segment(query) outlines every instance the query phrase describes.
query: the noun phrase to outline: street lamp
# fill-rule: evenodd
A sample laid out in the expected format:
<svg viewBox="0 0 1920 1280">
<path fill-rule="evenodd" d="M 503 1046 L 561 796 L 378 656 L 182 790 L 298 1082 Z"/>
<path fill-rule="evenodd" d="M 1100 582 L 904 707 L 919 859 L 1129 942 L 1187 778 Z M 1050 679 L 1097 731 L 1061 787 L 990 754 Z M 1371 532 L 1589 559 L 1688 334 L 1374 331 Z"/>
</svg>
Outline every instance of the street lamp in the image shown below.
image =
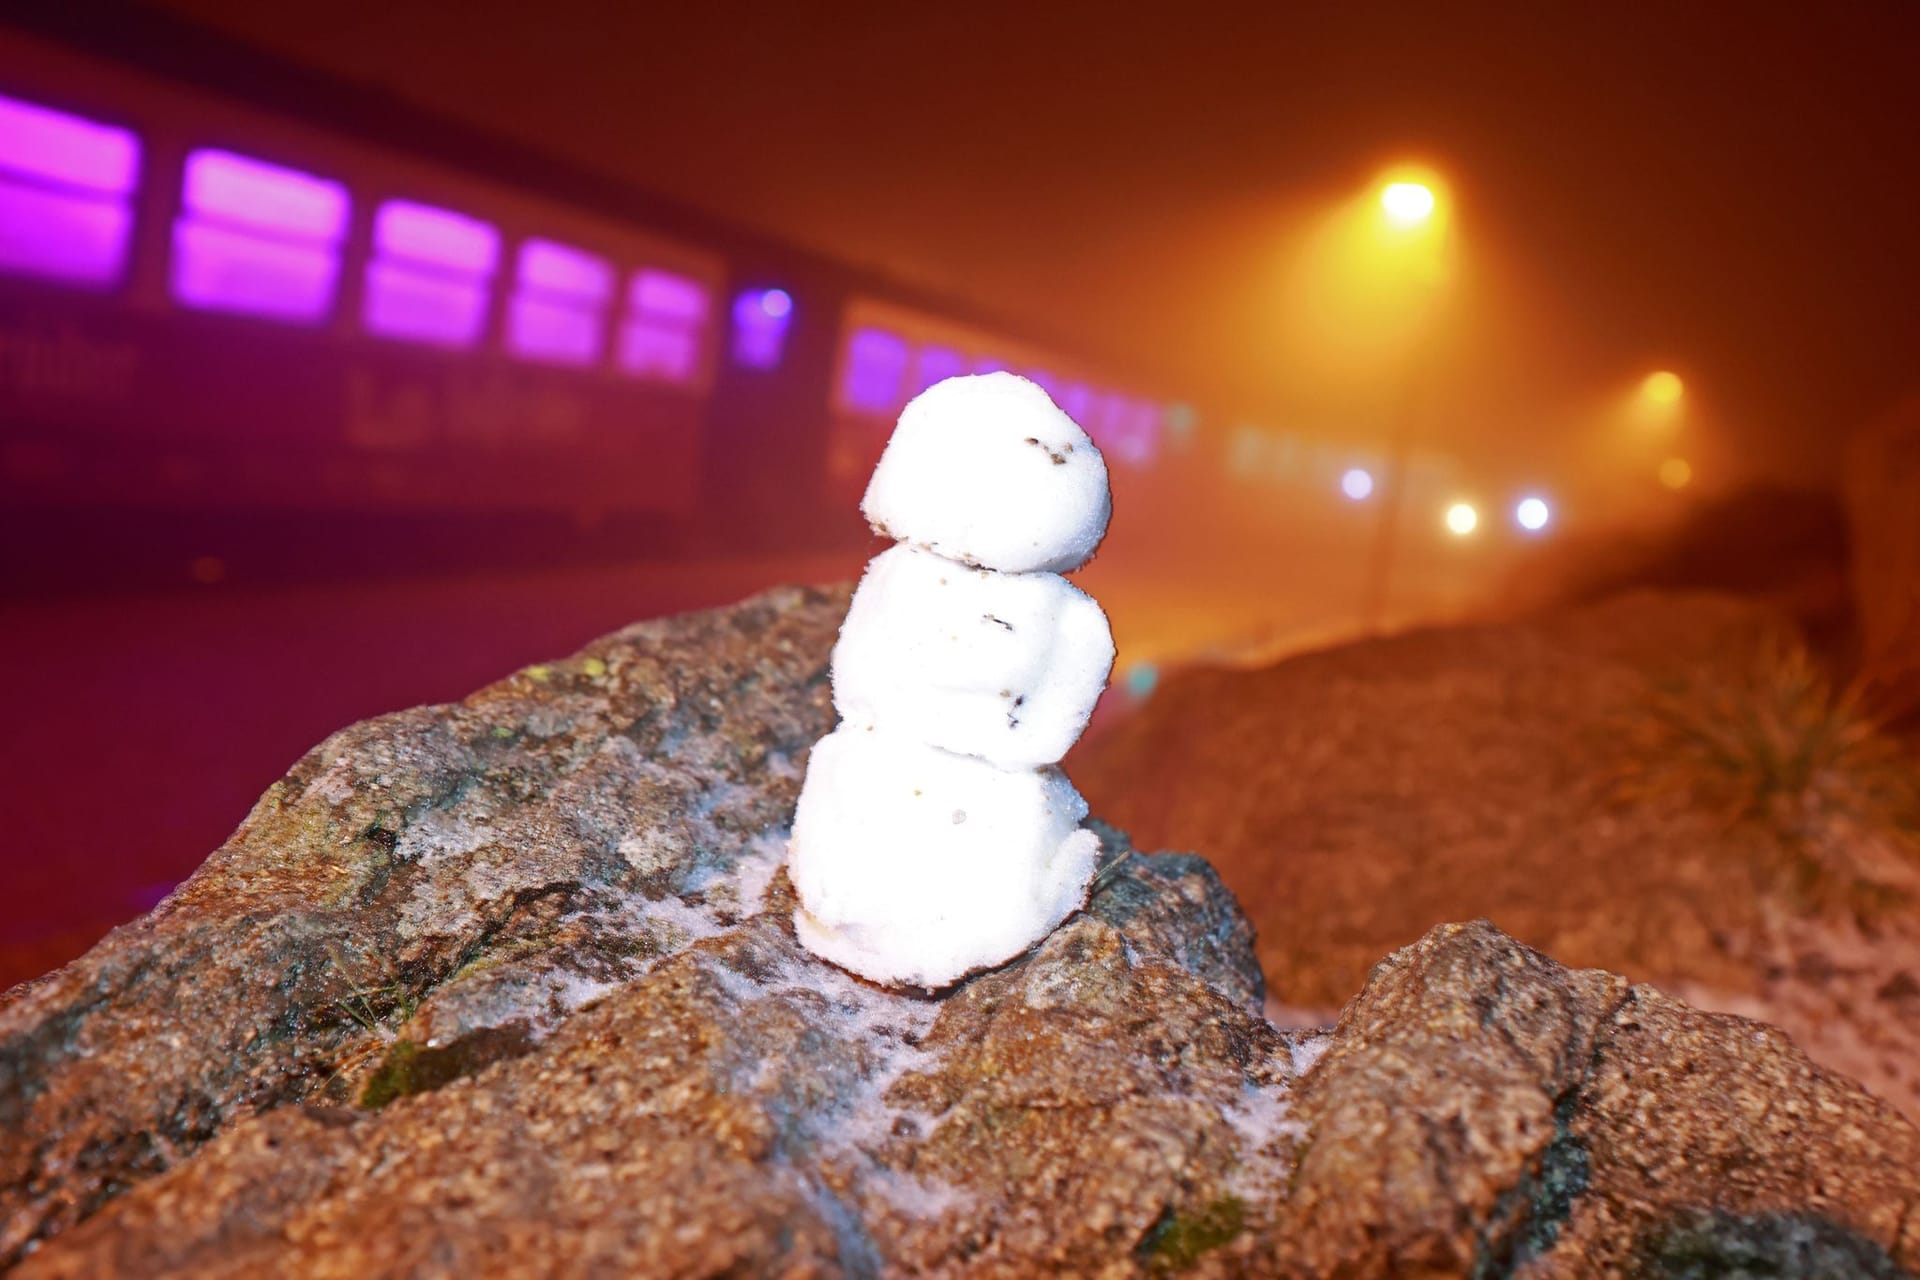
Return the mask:
<svg viewBox="0 0 1920 1280">
<path fill-rule="evenodd" d="M 1437 209 L 1437 199 L 1433 189 L 1425 183 L 1414 181 L 1391 181 L 1382 186 L 1380 197 L 1381 208 L 1390 222 L 1398 226 L 1411 228 L 1426 223 Z"/>
<path fill-rule="evenodd" d="M 1425 335 L 1431 327 L 1433 308 L 1450 274 L 1452 244 L 1444 188 L 1431 173 L 1401 169 L 1381 176 L 1374 185 L 1373 213 L 1367 232 L 1365 276 L 1376 283 L 1384 329 L 1402 332 L 1394 360 L 1398 366 L 1399 404 L 1393 411 L 1388 463 L 1379 492 L 1379 517 L 1368 561 L 1361 605 L 1361 623 L 1368 630 L 1377 630 L 1384 624 L 1406 495 L 1408 466 L 1417 409 L 1417 381 Z M 1463 502 L 1448 511 L 1447 526 L 1458 537 L 1470 534 L 1478 520 L 1477 511 Z"/>
<path fill-rule="evenodd" d="M 1650 374 L 1642 381 L 1641 392 L 1651 404 L 1662 406 L 1676 405 L 1684 395 L 1684 383 L 1678 375 L 1668 370 L 1659 370 Z"/>
</svg>

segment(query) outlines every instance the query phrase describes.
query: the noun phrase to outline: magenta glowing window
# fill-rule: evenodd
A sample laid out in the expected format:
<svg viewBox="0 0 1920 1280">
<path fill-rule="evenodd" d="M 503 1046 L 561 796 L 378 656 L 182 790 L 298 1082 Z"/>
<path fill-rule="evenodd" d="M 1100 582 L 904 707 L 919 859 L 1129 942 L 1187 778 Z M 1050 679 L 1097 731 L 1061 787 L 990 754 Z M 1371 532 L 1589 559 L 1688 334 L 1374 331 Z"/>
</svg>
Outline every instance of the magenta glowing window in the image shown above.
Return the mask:
<svg viewBox="0 0 1920 1280">
<path fill-rule="evenodd" d="M 1011 371 L 1011 363 L 1000 357 L 988 355 L 977 358 L 972 364 L 970 372 L 980 374 Z"/>
<path fill-rule="evenodd" d="M 627 312 L 620 332 L 618 360 L 620 370 L 640 377 L 684 385 L 694 382 L 699 375 L 710 302 L 707 287 L 699 281 L 659 269 L 643 268 L 633 274 L 628 287 Z"/>
<path fill-rule="evenodd" d="M 131 197 L 139 181 L 140 143 L 131 132 L 0 95 L 0 273 L 31 276 L 91 287 L 111 287 L 122 278 L 126 266 L 132 221 Z"/>
<path fill-rule="evenodd" d="M 1092 417 L 1089 432 L 1104 453 L 1132 465 L 1143 465 L 1151 461 L 1158 449 L 1161 412 L 1155 403 L 1112 394 L 1101 398 Z"/>
<path fill-rule="evenodd" d="M 1043 370 L 1033 369 L 1022 372 L 1021 376 L 1038 386 L 1057 404 L 1060 398 L 1059 381 L 1055 375 Z"/>
<path fill-rule="evenodd" d="M 1090 422 L 1095 401 L 1093 390 L 1085 383 L 1070 383 L 1063 387 L 1055 398 L 1058 407 L 1077 423 L 1084 424 Z"/>
<path fill-rule="evenodd" d="M 332 310 L 340 269 L 340 246 L 346 232 L 350 203 L 344 187 L 335 181 L 220 150 L 199 149 L 186 157 L 182 210 L 173 227 L 172 294 L 192 308 L 263 317 L 290 323 L 317 323 Z"/>
<path fill-rule="evenodd" d="M 388 200 L 377 209 L 373 226 L 373 256 L 367 275 L 362 323 L 370 334 L 456 348 L 474 347 L 485 329 L 492 281 L 499 262 L 500 236 L 495 226 L 456 212 L 402 200 Z"/>
<path fill-rule="evenodd" d="M 784 289 L 770 288 L 744 291 L 735 298 L 732 313 L 733 326 L 732 351 L 734 361 L 742 366 L 764 370 L 776 368 L 782 361 L 787 332 L 792 320 L 793 300 Z"/>
<path fill-rule="evenodd" d="M 966 359 L 959 351 L 933 345 L 921 346 L 915 355 L 912 375 L 908 395 L 913 396 L 946 379 L 964 374 L 969 370 Z"/>
<path fill-rule="evenodd" d="M 613 291 L 613 269 L 606 260 L 582 250 L 543 239 L 529 239 L 518 253 L 516 287 L 509 309 L 507 343 L 509 352 L 535 360 L 572 365 L 591 365 L 600 359 L 603 349 L 607 315 Z"/>
<path fill-rule="evenodd" d="M 897 335 L 880 329 L 867 328 L 856 331 L 849 340 L 841 390 L 842 403 L 850 410 L 882 414 L 890 412 L 900 404 L 902 383 L 908 367 L 909 351 L 907 342 Z"/>
</svg>

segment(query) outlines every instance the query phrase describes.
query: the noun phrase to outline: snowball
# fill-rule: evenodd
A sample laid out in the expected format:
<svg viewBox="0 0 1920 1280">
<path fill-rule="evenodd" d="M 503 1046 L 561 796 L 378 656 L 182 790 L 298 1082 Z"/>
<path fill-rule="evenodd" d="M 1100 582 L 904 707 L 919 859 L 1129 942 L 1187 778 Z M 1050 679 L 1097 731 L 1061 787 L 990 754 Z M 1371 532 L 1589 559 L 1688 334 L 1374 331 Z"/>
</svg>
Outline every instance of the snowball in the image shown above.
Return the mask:
<svg viewBox="0 0 1920 1280">
<path fill-rule="evenodd" d="M 966 563 L 1010 572 L 1071 571 L 1089 559 L 1106 531 L 1111 505 L 1105 462 L 1087 435 L 1036 384 L 1012 374 L 996 373 L 945 379 L 907 404 L 874 472 L 861 507 L 876 532 Z"/>
<path fill-rule="evenodd" d="M 1097 603 L 1056 573 L 1010 574 L 966 567 L 928 552 L 899 544 L 872 560 L 856 593 L 832 656 L 835 708 L 848 724 L 872 726 L 1009 768 L 1058 762 L 1081 734 L 1111 671 L 1115 652 L 1106 616 Z"/>
<path fill-rule="evenodd" d="M 789 844 L 789 873 L 802 905 L 793 918 L 799 938 L 812 952 L 878 983 L 940 988 L 974 971 L 1010 960 L 1047 934 L 1085 901 L 1099 844 L 1092 832 L 1078 828 L 1088 806 L 1057 768 L 1007 770 L 879 730 L 844 725 L 813 746 Z"/>
</svg>

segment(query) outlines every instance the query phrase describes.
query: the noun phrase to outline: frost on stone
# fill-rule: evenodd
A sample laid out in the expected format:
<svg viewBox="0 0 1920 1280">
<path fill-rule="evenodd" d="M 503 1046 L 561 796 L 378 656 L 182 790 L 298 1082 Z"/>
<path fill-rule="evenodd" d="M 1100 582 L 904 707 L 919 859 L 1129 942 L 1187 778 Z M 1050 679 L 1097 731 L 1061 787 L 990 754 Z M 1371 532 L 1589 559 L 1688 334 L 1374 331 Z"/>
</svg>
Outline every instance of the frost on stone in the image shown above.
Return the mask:
<svg viewBox="0 0 1920 1280">
<path fill-rule="evenodd" d="M 1085 902 L 1100 842 L 1081 826 L 1088 807 L 1056 765 L 1083 731 L 1113 666 L 1114 648 L 1106 617 L 1097 604 L 1059 575 L 1086 562 L 1104 534 L 1110 510 L 1105 463 L 1087 436 L 1035 385 L 1011 374 L 990 374 L 943 381 L 907 406 L 869 486 L 863 508 L 875 527 L 899 542 L 868 565 L 833 654 L 832 675 L 840 726 L 813 748 L 787 854 L 796 894 L 795 933 L 811 951 L 874 982 L 937 988 L 1012 958 L 1045 936 Z"/>
</svg>

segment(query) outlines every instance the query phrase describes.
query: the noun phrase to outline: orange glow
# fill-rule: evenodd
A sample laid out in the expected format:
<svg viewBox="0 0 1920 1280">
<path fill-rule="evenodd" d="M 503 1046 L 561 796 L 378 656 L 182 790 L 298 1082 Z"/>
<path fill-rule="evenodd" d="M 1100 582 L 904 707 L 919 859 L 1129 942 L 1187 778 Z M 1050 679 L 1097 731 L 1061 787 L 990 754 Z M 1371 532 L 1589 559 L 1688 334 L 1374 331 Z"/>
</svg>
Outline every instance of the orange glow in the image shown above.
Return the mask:
<svg viewBox="0 0 1920 1280">
<path fill-rule="evenodd" d="M 1670 371 L 1662 370 L 1649 374 L 1642 383 L 1642 394 L 1654 404 L 1665 406 L 1677 404 L 1684 394 L 1684 383 L 1678 375 Z"/>
<path fill-rule="evenodd" d="M 1425 222 L 1434 213 L 1437 202 L 1433 189 L 1424 183 L 1411 181 L 1397 181 L 1386 184 L 1381 192 L 1381 206 L 1389 221 L 1404 227 L 1411 227 Z"/>
<path fill-rule="evenodd" d="M 1433 327 L 1455 267 L 1447 186 L 1428 170 L 1400 166 L 1379 176 L 1375 181 L 1325 211 L 1293 251 L 1292 266 L 1284 288 L 1283 327 L 1277 341 L 1315 382 L 1329 389 L 1366 392 L 1390 382 L 1382 376 L 1403 370 L 1410 352 Z"/>
<path fill-rule="evenodd" d="M 1446 527 L 1455 536 L 1464 537 L 1472 533 L 1478 525 L 1478 515 L 1474 506 L 1466 502 L 1456 502 L 1447 509 L 1445 516 Z"/>
<path fill-rule="evenodd" d="M 1668 489 L 1677 491 L 1689 484 L 1693 474 L 1692 467 L 1684 458 L 1670 457 L 1660 464 L 1657 471 L 1659 482 Z"/>
</svg>

